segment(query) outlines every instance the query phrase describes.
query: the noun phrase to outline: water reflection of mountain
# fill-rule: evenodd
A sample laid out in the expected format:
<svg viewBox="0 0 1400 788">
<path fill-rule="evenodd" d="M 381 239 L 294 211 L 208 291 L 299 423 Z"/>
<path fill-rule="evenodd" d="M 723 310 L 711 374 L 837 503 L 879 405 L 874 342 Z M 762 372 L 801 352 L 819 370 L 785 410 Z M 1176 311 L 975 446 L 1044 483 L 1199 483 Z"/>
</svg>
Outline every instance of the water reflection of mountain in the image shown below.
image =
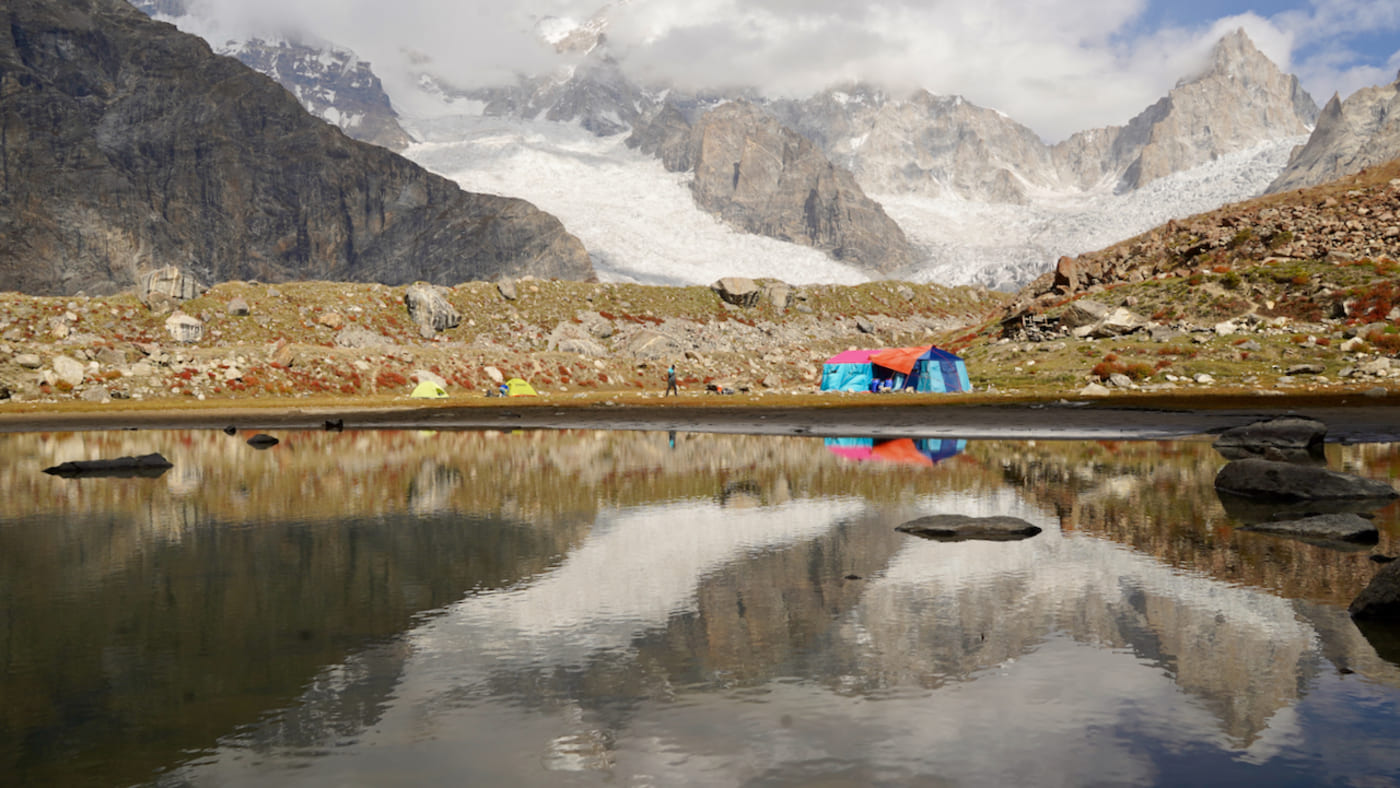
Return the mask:
<svg viewBox="0 0 1400 788">
<path fill-rule="evenodd" d="M 1267 758 L 1316 675 L 1334 665 L 1400 687 L 1395 667 L 1378 658 L 1329 598 L 1355 593 L 1368 577 L 1365 557 L 1234 534 L 1209 485 L 1216 460 L 1194 445 L 972 443 L 956 460 L 929 468 L 848 463 L 802 439 L 702 436 L 595 433 L 384 435 L 287 435 L 285 452 L 223 451 L 221 435 L 141 436 L 172 447 L 193 485 L 146 480 L 28 480 L 21 468 L 52 462 L 69 438 L 31 439 L 0 474 L 36 493 L 30 513 L 8 497 L 0 524 L 0 591 L 14 636 L 3 642 L 6 756 L 19 736 L 128 754 L 130 780 L 221 739 L 224 745 L 170 781 L 248 782 L 300 763 L 326 782 L 374 782 L 359 748 L 423 747 L 426 776 L 448 779 L 490 762 L 508 782 L 511 768 L 616 769 L 729 785 L 755 776 L 732 765 L 784 753 L 860 750 L 903 763 L 957 742 L 958 730 L 929 719 L 930 708 L 971 721 L 1014 693 L 1041 693 L 1063 718 L 1091 726 L 1128 712 L 1090 683 L 1108 681 L 1123 699 L 1164 709 L 1183 745 L 1220 738 L 1252 758 Z M 1047 529 L 1036 539 L 1014 544 L 932 544 L 893 532 L 900 521 L 935 513 L 1015 514 Z M 1024 749 L 1077 746 L 1051 719 L 1003 720 L 1008 739 L 1041 724 Z M 757 722 L 770 693 L 814 712 L 783 730 Z M 872 727 L 858 704 L 822 723 L 832 697 L 879 701 L 881 724 Z M 1384 473 L 1395 457 L 1350 446 L 1338 461 Z M 63 675 L 39 680 L 28 666 L 64 664 Z M 1122 752 L 1117 778 L 1141 767 Z M 52 714 L 34 736 L 35 708 Z"/>
</svg>

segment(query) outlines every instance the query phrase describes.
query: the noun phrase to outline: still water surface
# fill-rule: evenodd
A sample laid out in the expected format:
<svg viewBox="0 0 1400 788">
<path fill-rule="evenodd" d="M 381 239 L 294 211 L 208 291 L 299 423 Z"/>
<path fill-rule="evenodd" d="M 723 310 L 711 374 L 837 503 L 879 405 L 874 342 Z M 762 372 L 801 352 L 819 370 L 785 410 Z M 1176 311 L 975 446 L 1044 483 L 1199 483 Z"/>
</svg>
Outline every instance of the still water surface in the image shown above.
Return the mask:
<svg viewBox="0 0 1400 788">
<path fill-rule="evenodd" d="M 1400 504 L 1376 512 L 1381 544 L 1352 550 L 1247 532 L 1212 490 L 1221 459 L 1206 442 L 842 441 L 790 437 L 598 432 L 288 432 L 266 452 L 218 431 L 0 434 L 0 783 L 19 785 L 657 785 L 1385 785 L 1400 781 L 1400 651 L 1384 632 L 1360 632 L 1344 609 L 1377 569 L 1369 555 L 1400 553 Z M 949 514 L 1020 516 L 1045 530 L 1027 541 L 934 543 L 894 531 L 915 516 Z M 55 478 L 40 471 L 62 461 L 162 452 L 175 466 L 159 478 Z M 1400 444 L 1329 446 L 1329 466 L 1397 483 Z"/>
</svg>

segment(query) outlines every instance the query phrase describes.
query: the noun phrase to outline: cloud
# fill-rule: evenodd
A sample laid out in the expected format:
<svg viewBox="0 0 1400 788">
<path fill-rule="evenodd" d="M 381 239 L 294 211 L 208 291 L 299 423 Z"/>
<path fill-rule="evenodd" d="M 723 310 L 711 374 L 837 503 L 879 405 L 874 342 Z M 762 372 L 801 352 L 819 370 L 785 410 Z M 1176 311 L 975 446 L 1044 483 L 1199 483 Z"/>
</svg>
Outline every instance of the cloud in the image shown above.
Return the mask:
<svg viewBox="0 0 1400 788">
<path fill-rule="evenodd" d="M 1331 91 L 1374 83 L 1383 70 L 1379 62 L 1338 43 L 1367 31 L 1400 30 L 1400 5 L 1390 0 L 1320 0 L 1266 18 L 1252 13 L 1145 30 L 1152 0 L 863 0 L 617 0 L 603 8 L 600 0 L 459 0 L 200 0 L 212 16 L 250 27 L 280 25 L 347 46 L 372 62 L 392 95 L 412 84 L 415 63 L 462 86 L 498 84 L 516 74 L 538 74 L 563 64 L 563 59 L 539 41 L 534 28 L 546 16 L 585 21 L 601 11 L 607 17 L 610 51 L 635 78 L 689 87 L 756 86 L 769 93 L 803 97 L 836 83 L 865 79 L 895 89 L 924 88 L 938 94 L 958 94 L 977 104 L 1001 110 L 1052 141 L 1082 129 L 1125 122 L 1161 97 L 1181 78 L 1199 71 L 1216 39 L 1240 26 L 1285 71 L 1295 62 L 1307 88 L 1324 101 Z"/>
<path fill-rule="evenodd" d="M 1272 18 L 1275 23 L 1295 36 L 1298 53 L 1296 70 L 1305 87 L 1320 102 L 1325 102 L 1334 92 L 1344 98 L 1360 88 L 1391 83 L 1396 79 L 1396 69 L 1400 67 L 1400 43 L 1395 43 L 1400 29 L 1400 5 L 1390 0 L 1313 0 L 1308 7 L 1283 12 Z M 1372 44 L 1364 52 L 1358 45 L 1363 41 Z"/>
</svg>

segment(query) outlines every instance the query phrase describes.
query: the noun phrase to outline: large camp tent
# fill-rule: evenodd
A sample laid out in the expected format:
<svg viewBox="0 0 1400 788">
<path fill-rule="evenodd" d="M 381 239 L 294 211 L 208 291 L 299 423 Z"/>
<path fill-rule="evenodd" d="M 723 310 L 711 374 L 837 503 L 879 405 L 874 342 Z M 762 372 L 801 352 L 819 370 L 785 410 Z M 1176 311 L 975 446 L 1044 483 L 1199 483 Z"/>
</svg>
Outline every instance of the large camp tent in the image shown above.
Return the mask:
<svg viewBox="0 0 1400 788">
<path fill-rule="evenodd" d="M 850 350 L 836 355 L 827 360 L 823 367 L 821 391 L 869 391 L 873 381 L 871 358 L 879 350 Z"/>
<path fill-rule="evenodd" d="M 907 389 L 919 392 L 953 392 L 972 391 L 965 363 L 960 357 L 933 346 L 912 347 L 846 351 L 830 358 L 824 363 L 821 387 L 822 391 L 874 391 L 878 389 L 903 390 Z"/>
<path fill-rule="evenodd" d="M 933 346 L 894 348 L 876 352 L 870 359 L 875 368 L 873 373 L 876 378 L 881 377 L 881 368 L 890 370 L 890 387 L 896 390 L 910 389 L 917 392 L 952 392 L 971 391 L 971 386 L 965 363 L 960 357 Z"/>
</svg>

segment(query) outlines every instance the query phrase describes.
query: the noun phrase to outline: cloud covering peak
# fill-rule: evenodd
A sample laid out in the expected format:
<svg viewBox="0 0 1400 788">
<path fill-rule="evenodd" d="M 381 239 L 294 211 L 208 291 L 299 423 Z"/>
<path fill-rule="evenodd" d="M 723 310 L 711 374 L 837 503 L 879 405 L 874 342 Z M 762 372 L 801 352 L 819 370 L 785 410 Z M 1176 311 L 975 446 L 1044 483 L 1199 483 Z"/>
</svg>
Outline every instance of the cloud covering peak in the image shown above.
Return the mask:
<svg viewBox="0 0 1400 788">
<path fill-rule="evenodd" d="M 1149 0 L 1036 0 L 629 0 L 602 6 L 598 0 L 523 0 L 508 3 L 474 0 L 194 0 L 192 10 L 205 20 L 207 39 L 276 30 L 333 41 L 372 61 L 391 94 L 414 83 L 416 69 L 427 70 L 461 87 L 499 84 L 519 74 L 541 74 L 568 62 L 539 36 L 540 21 L 605 20 L 609 51 L 634 79 L 688 88 L 755 87 L 770 95 L 802 97 L 837 83 L 869 81 L 895 89 L 924 88 L 934 93 L 962 95 L 974 103 L 1003 111 L 1052 142 L 1080 129 L 1123 123 L 1166 93 L 1180 78 L 1200 73 L 1216 40 L 1239 27 L 1282 69 L 1298 73 L 1308 91 L 1320 98 L 1390 81 L 1400 63 L 1400 5 L 1390 0 L 1320 0 L 1272 4 L 1268 12 L 1219 13 L 1234 4 L 1173 4 L 1171 22 Z M 1183 18 L 1183 9 L 1202 6 L 1195 18 Z"/>
</svg>

